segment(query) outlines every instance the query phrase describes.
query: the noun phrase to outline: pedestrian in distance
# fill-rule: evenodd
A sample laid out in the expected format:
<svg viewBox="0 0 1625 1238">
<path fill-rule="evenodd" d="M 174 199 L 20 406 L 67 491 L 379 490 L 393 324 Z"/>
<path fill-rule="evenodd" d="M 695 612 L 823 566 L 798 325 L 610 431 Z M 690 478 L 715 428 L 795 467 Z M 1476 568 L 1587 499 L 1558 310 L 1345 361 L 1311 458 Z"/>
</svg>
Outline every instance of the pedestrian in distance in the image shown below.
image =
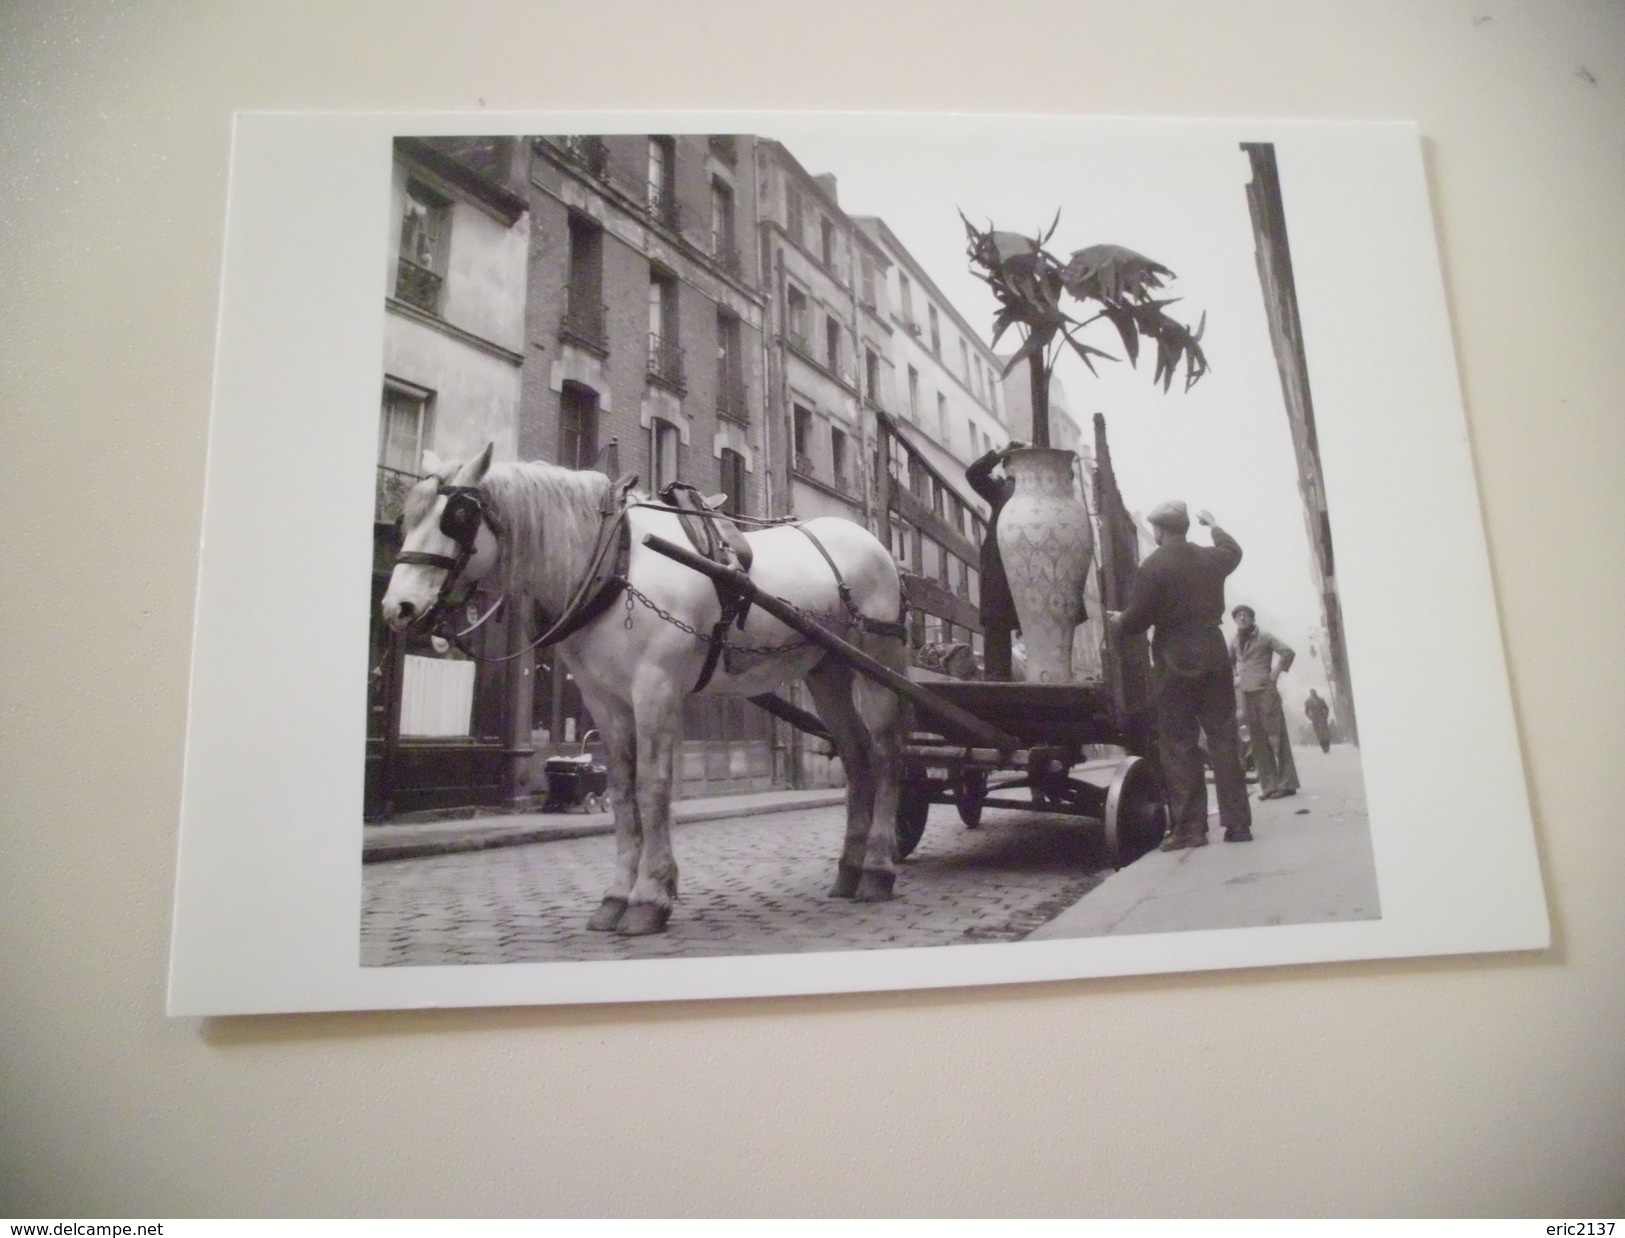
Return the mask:
<svg viewBox="0 0 1625 1238">
<path fill-rule="evenodd" d="M 1004 473 L 1002 466 L 1010 452 L 1026 447 L 1025 443 L 1013 441 L 1003 447 L 990 450 L 966 468 L 965 477 L 972 489 L 989 504 L 990 511 L 981 548 L 979 568 L 980 592 L 980 617 L 983 628 L 984 654 L 984 673 L 987 679 L 1009 681 L 1013 678 L 1012 634 L 1019 629 L 1019 622 L 996 537 L 999 513 L 1015 492 L 1016 483 Z"/>
<path fill-rule="evenodd" d="M 1137 568 L 1126 608 L 1106 614 L 1114 641 L 1152 629 L 1153 695 L 1159 752 L 1170 809 L 1170 824 L 1160 849 L 1170 851 L 1208 844 L 1207 793 L 1201 739 L 1205 735 L 1226 842 L 1251 841 L 1251 812 L 1240 755 L 1230 661 L 1220 625 L 1224 614 L 1224 582 L 1242 561 L 1242 547 L 1215 523 L 1210 512 L 1200 511 L 1198 521 L 1211 529 L 1212 547 L 1188 542 L 1190 520 L 1185 503 L 1164 503 L 1148 515 L 1157 547 Z"/>
<path fill-rule="evenodd" d="M 1237 635 L 1230 647 L 1237 691 L 1241 696 L 1262 800 L 1294 796 L 1300 787 L 1277 683 L 1280 675 L 1290 669 L 1296 653 L 1281 640 L 1257 627 L 1253 607 L 1241 603 L 1231 612 L 1237 626 Z"/>
<path fill-rule="evenodd" d="M 1311 689 L 1304 708 L 1323 752 L 1329 752 L 1331 742 L 1329 724 L 1329 707 L 1324 698 L 1319 697 L 1315 690 Z"/>
</svg>

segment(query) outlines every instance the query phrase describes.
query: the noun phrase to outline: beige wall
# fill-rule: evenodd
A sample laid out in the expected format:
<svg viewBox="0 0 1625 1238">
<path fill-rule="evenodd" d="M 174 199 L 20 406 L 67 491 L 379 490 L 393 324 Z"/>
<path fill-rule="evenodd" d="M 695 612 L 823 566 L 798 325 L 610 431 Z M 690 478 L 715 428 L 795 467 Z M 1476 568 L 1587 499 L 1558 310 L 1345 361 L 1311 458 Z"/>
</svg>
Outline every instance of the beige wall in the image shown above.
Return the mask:
<svg viewBox="0 0 1625 1238">
<path fill-rule="evenodd" d="M 0 404 L 5 410 L 9 562 L 0 751 L 5 870 L 0 932 L 0 1210 L 45 1216 L 694 1213 L 1505 1214 L 1560 1218 L 1625 1211 L 1625 873 L 1621 498 L 1625 201 L 1625 14 L 1613 3 L 1287 3 L 1253 0 L 1206 6 L 1014 2 L 990 25 L 987 5 L 956 0 L 774 7 L 715 0 L 703 25 L 683 6 L 553 3 L 284 5 L 151 3 L 129 6 L 29 0 L 0 10 L 0 164 L 1 233 L 11 295 L 0 300 Z M 1424 129 L 1478 475 L 1557 942 L 1546 955 L 1403 961 L 1006 988 L 628 1008 L 496 1010 L 168 1021 L 162 1005 L 232 109 L 616 107 L 656 104 L 1414 118 Z"/>
</svg>

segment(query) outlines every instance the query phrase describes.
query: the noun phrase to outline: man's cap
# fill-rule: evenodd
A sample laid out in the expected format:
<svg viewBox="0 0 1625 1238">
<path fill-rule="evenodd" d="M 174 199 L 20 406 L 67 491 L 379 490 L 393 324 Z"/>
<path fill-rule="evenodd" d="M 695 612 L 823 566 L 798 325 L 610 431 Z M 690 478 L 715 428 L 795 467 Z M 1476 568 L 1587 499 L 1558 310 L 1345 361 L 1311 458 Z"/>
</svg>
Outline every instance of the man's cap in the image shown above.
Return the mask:
<svg viewBox="0 0 1625 1238">
<path fill-rule="evenodd" d="M 1252 607 L 1246 604 L 1238 604 L 1231 612 L 1232 618 L 1238 617 L 1241 612 L 1245 612 L 1251 617 L 1256 619 L 1256 613 Z"/>
<path fill-rule="evenodd" d="M 1147 517 L 1148 524 L 1181 534 L 1188 531 L 1191 522 L 1185 502 L 1175 500 L 1163 503 L 1151 511 Z"/>
</svg>

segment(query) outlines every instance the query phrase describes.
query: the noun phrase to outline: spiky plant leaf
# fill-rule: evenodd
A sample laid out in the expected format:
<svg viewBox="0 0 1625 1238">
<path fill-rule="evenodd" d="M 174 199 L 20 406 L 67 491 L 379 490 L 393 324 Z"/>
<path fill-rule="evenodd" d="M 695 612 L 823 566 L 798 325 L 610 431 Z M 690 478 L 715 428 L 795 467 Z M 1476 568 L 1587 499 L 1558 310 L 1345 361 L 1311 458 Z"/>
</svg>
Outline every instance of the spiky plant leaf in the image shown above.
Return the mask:
<svg viewBox="0 0 1625 1238">
<path fill-rule="evenodd" d="M 1061 273 L 1068 292 L 1079 299 L 1105 302 L 1144 301 L 1154 290 L 1163 286 L 1163 277 L 1173 278 L 1174 274 L 1169 268 L 1125 247 L 1111 244 L 1101 244 L 1075 251 Z"/>
</svg>

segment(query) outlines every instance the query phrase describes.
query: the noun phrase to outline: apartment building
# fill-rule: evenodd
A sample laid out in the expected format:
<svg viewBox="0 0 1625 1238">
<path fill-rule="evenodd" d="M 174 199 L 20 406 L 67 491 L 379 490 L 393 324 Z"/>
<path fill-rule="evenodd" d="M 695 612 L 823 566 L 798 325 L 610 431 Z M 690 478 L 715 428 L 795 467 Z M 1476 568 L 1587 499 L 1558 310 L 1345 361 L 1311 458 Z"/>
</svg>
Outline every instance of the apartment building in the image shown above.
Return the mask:
<svg viewBox="0 0 1625 1238">
<path fill-rule="evenodd" d="M 519 434 L 520 455 L 613 474 L 636 472 L 651 493 L 677 478 L 724 496 L 729 511 L 760 516 L 770 505 L 764 396 L 763 330 L 766 310 L 759 280 L 754 138 L 732 135 L 559 135 L 532 140 L 528 190 L 532 218 L 525 360 Z M 743 701 L 692 699 L 685 709 L 681 780 L 687 794 L 767 789 L 776 777 L 766 716 Z M 574 752 L 592 726 L 571 677 L 545 656 L 536 669 L 533 730 L 536 753 Z"/>
<path fill-rule="evenodd" d="M 398 637 L 384 629 L 377 612 L 399 545 L 398 521 L 405 493 L 420 474 L 426 448 L 448 459 L 467 459 L 493 443 L 497 457 L 511 460 L 517 454 L 526 326 L 528 204 L 523 191 L 523 145 L 518 139 L 400 139 L 395 142 L 388 212 L 391 260 L 383 289 L 385 312 L 374 520 L 368 730 L 365 789 L 366 812 L 374 817 L 411 809 L 495 801 L 522 783 L 527 772 L 517 754 L 512 704 L 524 685 L 507 667 L 480 665 L 464 656 L 445 658 L 426 639 Z M 500 648 L 509 636 L 505 615 L 489 625 L 482 638 Z"/>
<path fill-rule="evenodd" d="M 961 468 L 992 448 L 1009 440 L 999 374 L 1001 363 L 985 342 L 982 332 L 965 320 L 883 219 L 864 217 L 858 222 L 886 256 L 888 270 L 887 293 L 893 327 L 891 363 L 896 379 L 897 402 L 894 411 L 957 462 Z"/>
<path fill-rule="evenodd" d="M 773 466 L 783 513 L 807 517 L 831 514 L 868 523 L 865 398 L 879 399 L 877 359 L 887 354 L 887 324 L 876 304 L 884 257 L 841 209 L 834 175 L 811 175 L 781 143 L 763 139 L 756 144 L 762 285 L 770 306 L 768 345 L 770 382 L 768 405 L 771 424 L 780 432 Z"/>
</svg>

